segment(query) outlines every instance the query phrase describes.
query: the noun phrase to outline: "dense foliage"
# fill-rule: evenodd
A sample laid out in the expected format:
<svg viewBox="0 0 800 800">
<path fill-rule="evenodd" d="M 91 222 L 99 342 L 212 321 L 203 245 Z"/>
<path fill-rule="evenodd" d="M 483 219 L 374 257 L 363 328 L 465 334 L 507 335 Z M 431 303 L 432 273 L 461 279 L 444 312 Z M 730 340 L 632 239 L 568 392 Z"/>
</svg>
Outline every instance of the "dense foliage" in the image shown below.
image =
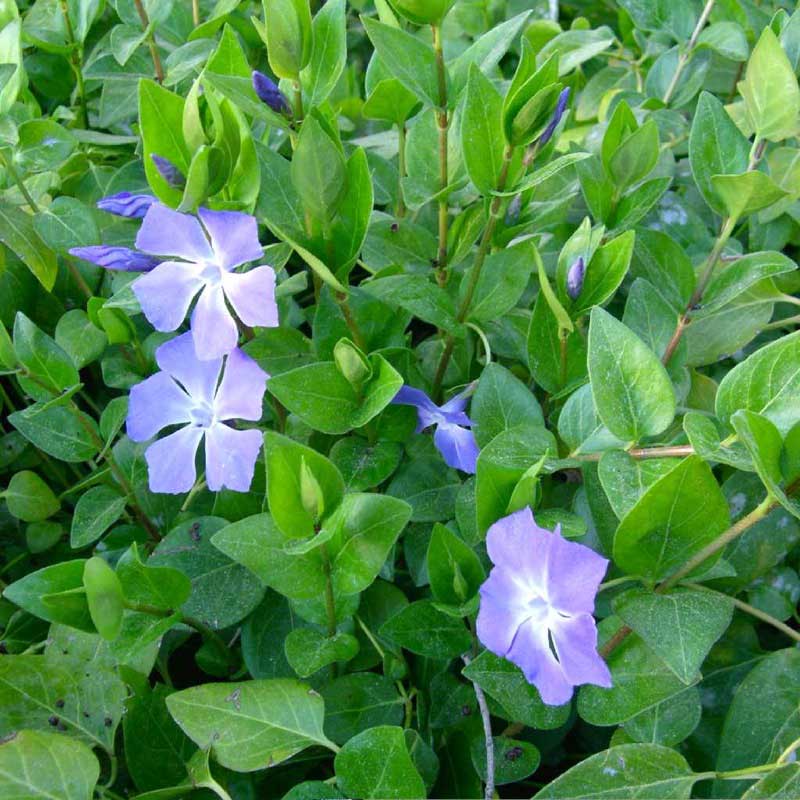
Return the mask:
<svg viewBox="0 0 800 800">
<path fill-rule="evenodd" d="M 11 798 L 291 798 L 790 798 L 800 796 L 800 617 L 800 315 L 800 284 L 793 255 L 800 244 L 800 13 L 789 0 L 263 0 L 0 0 L 0 796 Z"/>
</svg>

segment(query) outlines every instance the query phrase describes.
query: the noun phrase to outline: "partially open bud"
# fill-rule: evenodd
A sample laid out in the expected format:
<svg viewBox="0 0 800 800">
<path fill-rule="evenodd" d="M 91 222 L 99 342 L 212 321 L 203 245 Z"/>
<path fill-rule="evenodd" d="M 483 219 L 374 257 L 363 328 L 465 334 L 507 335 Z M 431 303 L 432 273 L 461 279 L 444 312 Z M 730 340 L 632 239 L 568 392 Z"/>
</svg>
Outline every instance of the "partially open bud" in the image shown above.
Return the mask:
<svg viewBox="0 0 800 800">
<path fill-rule="evenodd" d="M 266 75 L 260 71 L 254 70 L 252 74 L 252 79 L 253 87 L 259 99 L 271 108 L 275 112 L 288 115 L 290 111 L 289 104 L 277 85 Z"/>
<path fill-rule="evenodd" d="M 456 0 L 391 0 L 392 5 L 398 13 L 406 19 L 418 25 L 439 25 L 454 4 Z"/>
<path fill-rule="evenodd" d="M 585 262 L 583 257 L 579 257 L 570 267 L 567 274 L 566 287 L 567 294 L 572 300 L 576 300 L 581 293 L 583 287 L 585 276 Z"/>
<path fill-rule="evenodd" d="M 539 139 L 539 146 L 543 147 L 551 138 L 561 120 L 567 105 L 570 93 L 570 87 L 565 87 L 560 93 L 557 105 L 550 122 L 544 132 Z"/>
<path fill-rule="evenodd" d="M 301 458 L 300 469 L 300 488 L 301 502 L 304 509 L 314 521 L 316 524 L 322 517 L 325 510 L 324 496 L 320 485 L 310 468 L 306 463 L 305 458 Z"/>
<path fill-rule="evenodd" d="M 152 154 L 151 158 L 157 170 L 163 179 L 172 187 L 176 189 L 183 189 L 186 184 L 186 179 L 182 172 L 169 160 L 156 154 Z"/>
<path fill-rule="evenodd" d="M 338 369 L 356 391 L 360 391 L 363 385 L 371 376 L 372 368 L 364 354 L 349 339 L 340 339 L 334 347 L 334 360 Z"/>
</svg>

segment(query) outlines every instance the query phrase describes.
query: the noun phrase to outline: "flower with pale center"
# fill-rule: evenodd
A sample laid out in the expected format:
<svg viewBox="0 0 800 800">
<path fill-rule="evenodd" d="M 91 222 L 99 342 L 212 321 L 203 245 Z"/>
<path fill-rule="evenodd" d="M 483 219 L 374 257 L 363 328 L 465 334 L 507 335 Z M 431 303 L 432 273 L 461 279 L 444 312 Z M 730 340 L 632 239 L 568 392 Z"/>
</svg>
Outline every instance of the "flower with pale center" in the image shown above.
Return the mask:
<svg viewBox="0 0 800 800">
<path fill-rule="evenodd" d="M 494 566 L 480 590 L 480 608 L 477 620 L 477 637 L 487 649 L 517 665 L 530 683 L 537 688 L 544 703 L 558 706 L 569 701 L 575 686 L 586 684 L 611 687 L 611 676 L 606 664 L 597 651 L 597 629 L 593 615 L 595 597 L 609 562 L 585 545 L 563 539 L 559 526 L 552 532 L 536 525 L 531 510 L 527 507 L 499 520 L 489 528 L 486 541 L 488 553 Z"/>
<path fill-rule="evenodd" d="M 218 491 L 224 487 L 241 492 L 249 491 L 262 441 L 262 433 L 257 430 L 237 430 L 226 423 L 234 419 L 257 421 L 262 417 L 262 403 L 268 376 L 252 359 L 236 347 L 224 358 L 201 361 L 196 356 L 191 332 L 164 343 L 156 352 L 156 359 L 161 371 L 131 388 L 127 421 L 127 434 L 135 442 L 149 441 L 164 428 L 177 425 L 182 427 L 150 445 L 145 452 L 151 492 L 177 494 L 190 491 L 196 480 L 195 459 L 201 440 L 205 439 L 205 464 L 206 480 L 210 490 Z"/>
<path fill-rule="evenodd" d="M 418 418 L 417 433 L 435 424 L 434 443 L 448 465 L 467 473 L 474 474 L 479 450 L 474 434 L 470 429 L 472 424 L 464 409 L 472 392 L 472 386 L 454 397 L 442 406 L 438 406 L 422 391 L 409 386 L 403 386 L 391 402 L 414 406 L 417 410 Z"/>
<path fill-rule="evenodd" d="M 154 204 L 147 212 L 136 239 L 136 247 L 142 252 L 165 259 L 154 269 L 132 283 L 132 288 L 146 317 L 157 330 L 164 332 L 176 330 L 183 323 L 193 298 L 198 297 L 190 321 L 197 355 L 201 360 L 216 359 L 230 352 L 237 345 L 239 335 L 237 323 L 228 307 L 229 303 L 238 318 L 245 326 L 274 327 L 278 326 L 278 312 L 275 300 L 275 274 L 271 266 L 261 265 L 243 273 L 233 271 L 237 266 L 263 258 L 263 249 L 258 241 L 256 218 L 244 213 L 198 209 L 199 218 L 177 212 L 161 204 Z"/>
</svg>

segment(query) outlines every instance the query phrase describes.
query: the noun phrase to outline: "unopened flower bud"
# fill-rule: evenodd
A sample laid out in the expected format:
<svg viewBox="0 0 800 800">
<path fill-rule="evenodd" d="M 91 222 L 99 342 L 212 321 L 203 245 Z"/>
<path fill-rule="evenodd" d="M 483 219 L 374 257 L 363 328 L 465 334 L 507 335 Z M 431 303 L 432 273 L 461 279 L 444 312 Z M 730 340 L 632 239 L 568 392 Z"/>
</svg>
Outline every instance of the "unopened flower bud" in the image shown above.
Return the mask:
<svg viewBox="0 0 800 800">
<path fill-rule="evenodd" d="M 127 218 L 143 218 L 152 204 L 158 201 L 152 195 L 140 194 L 135 194 L 123 191 L 100 199 L 96 204 L 99 209 L 115 215 Z"/>
<path fill-rule="evenodd" d="M 270 107 L 273 111 L 283 114 L 289 114 L 290 110 L 289 104 L 277 85 L 266 75 L 260 71 L 254 70 L 252 74 L 252 82 L 254 90 L 261 101 Z"/>
<path fill-rule="evenodd" d="M 585 262 L 583 257 L 579 257 L 570 267 L 567 274 L 566 289 L 568 295 L 572 300 L 576 300 L 581 293 L 583 287 L 585 276 Z"/>
<path fill-rule="evenodd" d="M 133 272 L 148 272 L 160 263 L 157 259 L 145 254 L 123 246 L 97 245 L 71 248 L 68 252 L 73 256 L 110 270 Z"/>
<path fill-rule="evenodd" d="M 563 116 L 564 112 L 566 108 L 570 93 L 570 88 L 566 87 L 561 92 L 559 96 L 556 108 L 553 113 L 552 119 L 539 139 L 539 146 L 542 147 L 550 140 Z"/>
<path fill-rule="evenodd" d="M 186 179 L 182 172 L 169 160 L 156 154 L 152 154 L 151 158 L 162 178 L 172 187 L 176 189 L 183 189 L 186 184 Z"/>
<path fill-rule="evenodd" d="M 301 502 L 304 509 L 312 518 L 315 523 L 321 519 L 325 510 L 324 496 L 320 485 L 304 458 L 301 458 L 300 471 L 300 488 Z"/>
</svg>

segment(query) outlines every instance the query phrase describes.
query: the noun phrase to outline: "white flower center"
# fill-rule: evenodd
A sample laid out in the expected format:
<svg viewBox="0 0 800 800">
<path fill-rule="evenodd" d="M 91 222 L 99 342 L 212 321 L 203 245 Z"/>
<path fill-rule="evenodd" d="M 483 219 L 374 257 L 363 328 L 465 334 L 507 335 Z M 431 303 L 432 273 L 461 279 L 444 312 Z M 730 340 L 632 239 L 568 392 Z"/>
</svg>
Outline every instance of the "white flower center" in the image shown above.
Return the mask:
<svg viewBox="0 0 800 800">
<path fill-rule="evenodd" d="M 205 263 L 200 275 L 201 279 L 210 287 L 215 288 L 221 284 L 222 280 L 223 271 L 221 267 L 214 263 Z"/>
<path fill-rule="evenodd" d="M 215 420 L 213 408 L 207 403 L 202 402 L 196 404 L 190 411 L 191 420 L 193 424 L 206 429 L 212 425 Z"/>
</svg>

